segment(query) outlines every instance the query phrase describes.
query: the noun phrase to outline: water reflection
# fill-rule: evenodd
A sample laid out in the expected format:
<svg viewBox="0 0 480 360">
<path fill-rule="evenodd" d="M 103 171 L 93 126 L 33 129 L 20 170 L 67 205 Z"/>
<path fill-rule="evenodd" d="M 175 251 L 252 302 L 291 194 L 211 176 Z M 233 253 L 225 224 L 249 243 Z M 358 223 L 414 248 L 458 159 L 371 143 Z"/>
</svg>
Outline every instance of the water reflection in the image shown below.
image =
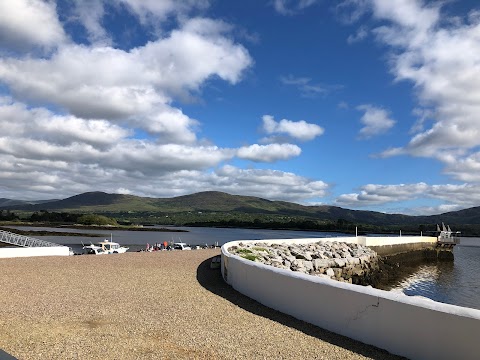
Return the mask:
<svg viewBox="0 0 480 360">
<path fill-rule="evenodd" d="M 391 286 L 392 291 L 400 291 L 409 296 L 423 296 L 434 300 L 440 302 L 472 308 L 480 309 L 480 288 L 478 276 L 480 272 L 480 248 L 472 246 L 457 246 L 454 250 L 454 254 L 455 258 L 454 262 L 440 262 L 436 263 L 422 264 L 409 275 Z"/>
</svg>

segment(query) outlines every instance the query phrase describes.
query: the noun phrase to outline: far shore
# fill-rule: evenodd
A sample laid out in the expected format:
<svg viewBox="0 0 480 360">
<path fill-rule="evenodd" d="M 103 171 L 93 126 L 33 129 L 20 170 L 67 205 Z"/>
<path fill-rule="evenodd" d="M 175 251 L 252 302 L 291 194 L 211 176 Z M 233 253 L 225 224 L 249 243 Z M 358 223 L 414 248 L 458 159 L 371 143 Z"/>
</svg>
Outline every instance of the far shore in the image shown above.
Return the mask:
<svg viewBox="0 0 480 360">
<path fill-rule="evenodd" d="M 57 231 L 27 230 L 12 229 L 15 227 L 41 227 L 56 228 L 60 229 L 65 228 L 82 230 L 86 230 L 131 231 L 165 232 L 188 232 L 188 230 L 169 228 L 142 227 L 138 226 L 105 226 L 97 225 L 59 224 L 31 223 L 7 223 L 0 227 L 0 230 L 14 232 L 20 235 L 29 236 L 65 236 L 96 237 L 104 237 L 106 234 L 84 233 L 67 232 Z"/>
</svg>

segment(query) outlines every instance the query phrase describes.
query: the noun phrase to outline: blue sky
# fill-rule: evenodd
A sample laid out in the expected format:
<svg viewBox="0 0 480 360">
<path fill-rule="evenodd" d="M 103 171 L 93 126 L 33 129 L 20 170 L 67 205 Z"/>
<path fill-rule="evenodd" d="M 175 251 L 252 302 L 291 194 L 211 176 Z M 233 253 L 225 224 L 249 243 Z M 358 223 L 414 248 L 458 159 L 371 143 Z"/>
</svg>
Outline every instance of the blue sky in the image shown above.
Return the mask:
<svg viewBox="0 0 480 360">
<path fill-rule="evenodd" d="M 435 214 L 480 205 L 480 5 L 475 1 L 369 0 L 273 0 L 269 1 L 159 0 L 20 0 L 0 2 L 0 198 L 29 199 L 65 198 L 88 190 L 156 197 L 169 197 L 210 190 L 309 204 L 327 204 L 349 208 L 413 214 Z"/>
</svg>

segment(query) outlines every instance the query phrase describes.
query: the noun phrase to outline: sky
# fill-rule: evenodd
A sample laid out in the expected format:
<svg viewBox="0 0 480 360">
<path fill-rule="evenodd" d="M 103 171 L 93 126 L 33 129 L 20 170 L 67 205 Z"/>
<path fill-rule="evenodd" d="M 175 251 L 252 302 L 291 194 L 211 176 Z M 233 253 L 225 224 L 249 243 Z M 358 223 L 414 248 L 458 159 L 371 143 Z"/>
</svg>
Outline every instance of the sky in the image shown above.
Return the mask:
<svg viewBox="0 0 480 360">
<path fill-rule="evenodd" d="M 152 197 L 170 197 L 211 190 L 311 205 L 332 205 L 346 208 L 426 216 L 480 205 L 480 4 L 473 0 L 428 1 L 424 0 L 229 0 L 17 0 L 0 2 L 0 198 L 31 200 L 64 198 L 92 190 Z"/>
</svg>

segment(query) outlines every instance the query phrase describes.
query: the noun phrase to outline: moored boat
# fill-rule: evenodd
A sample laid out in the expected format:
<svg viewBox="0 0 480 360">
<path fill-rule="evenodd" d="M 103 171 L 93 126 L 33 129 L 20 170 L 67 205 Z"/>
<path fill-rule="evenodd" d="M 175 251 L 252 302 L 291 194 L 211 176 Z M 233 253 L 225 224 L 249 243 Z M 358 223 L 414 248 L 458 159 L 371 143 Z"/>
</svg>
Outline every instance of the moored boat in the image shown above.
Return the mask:
<svg viewBox="0 0 480 360">
<path fill-rule="evenodd" d="M 129 249 L 128 247 L 124 247 L 117 243 L 107 239 L 105 239 L 105 240 L 96 244 L 99 247 L 107 254 L 111 254 L 124 253 Z"/>
<path fill-rule="evenodd" d="M 88 245 L 84 245 L 83 248 L 83 254 L 94 255 L 99 255 L 106 254 L 106 253 L 102 248 L 102 247 L 92 244 Z"/>
</svg>

